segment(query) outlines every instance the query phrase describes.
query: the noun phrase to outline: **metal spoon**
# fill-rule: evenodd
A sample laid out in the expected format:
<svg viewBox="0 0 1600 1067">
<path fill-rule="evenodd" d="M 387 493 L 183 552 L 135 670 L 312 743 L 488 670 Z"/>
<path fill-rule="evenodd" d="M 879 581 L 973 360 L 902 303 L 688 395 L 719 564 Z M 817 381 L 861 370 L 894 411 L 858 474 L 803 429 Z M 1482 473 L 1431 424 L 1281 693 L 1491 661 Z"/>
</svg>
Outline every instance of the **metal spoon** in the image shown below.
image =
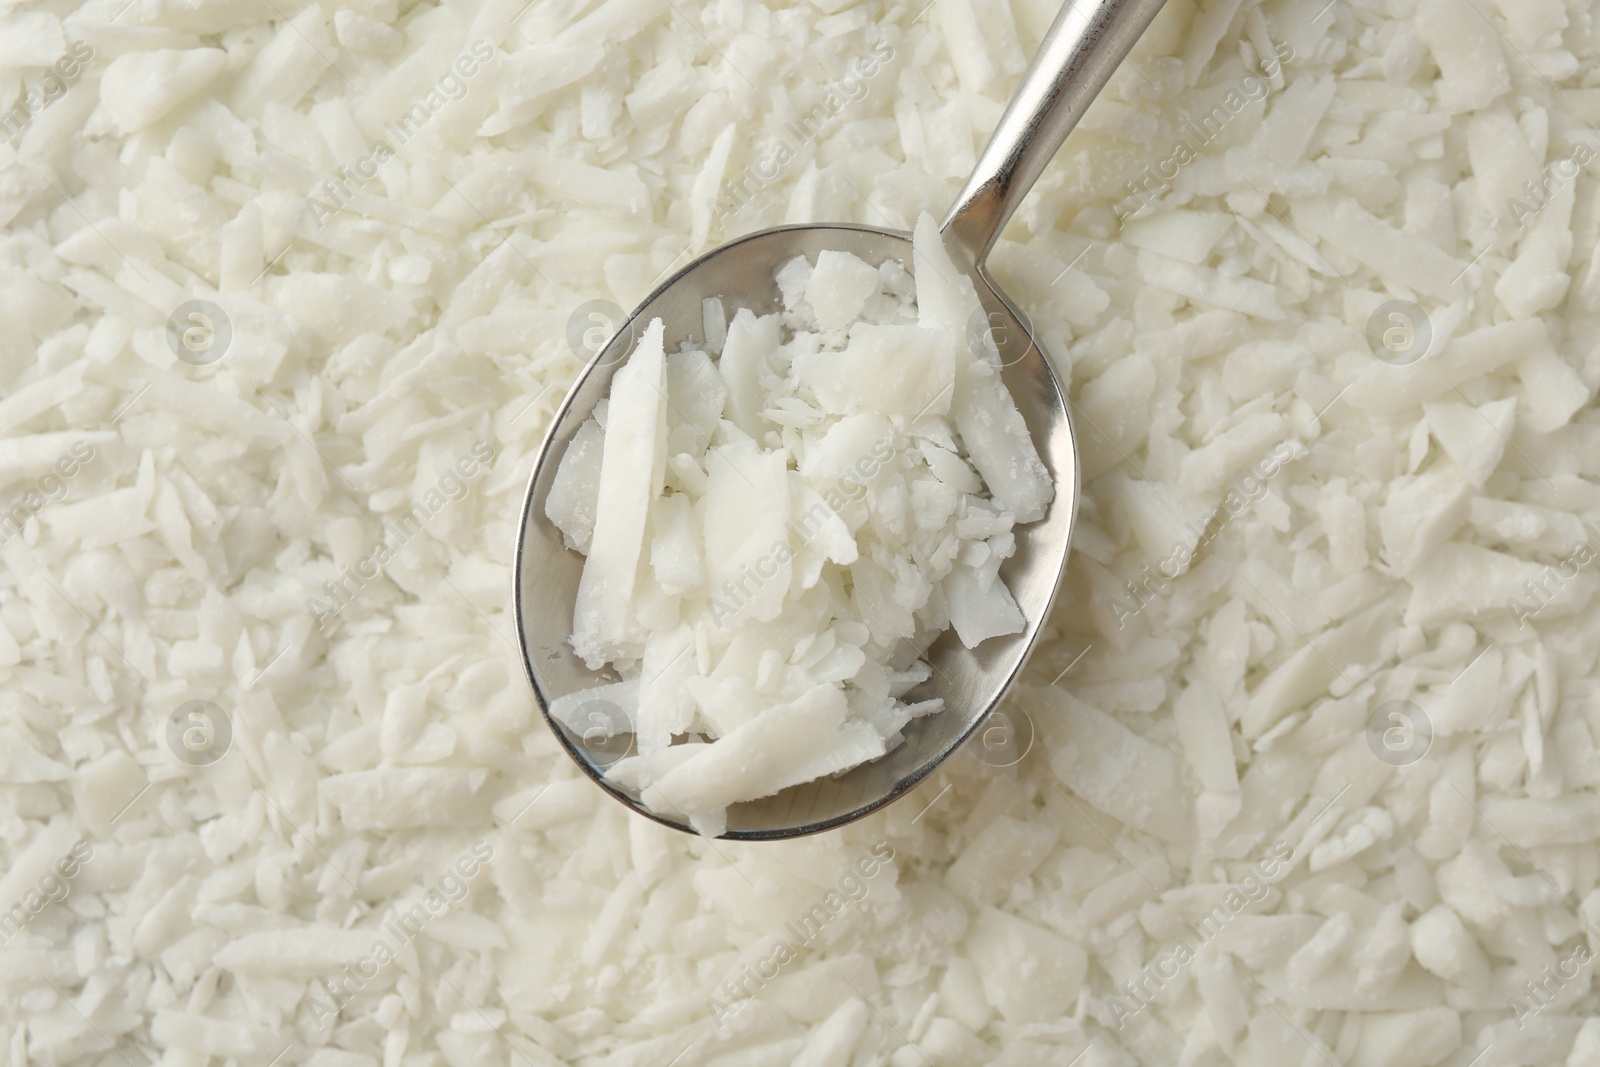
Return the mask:
<svg viewBox="0 0 1600 1067">
<path fill-rule="evenodd" d="M 1054 482 L 1055 497 L 1044 519 L 1016 528 L 1017 552 L 1000 571 L 1027 620 L 1024 631 L 967 649 L 948 631 L 927 652 L 935 673 L 923 689 L 944 699 L 946 711 L 908 724 L 903 744 L 875 762 L 728 809 L 727 839 L 781 839 L 827 830 L 860 817 L 908 793 L 966 740 L 1001 701 L 1032 649 L 1064 574 L 1078 493 L 1076 448 L 1061 387 L 1023 320 L 983 269 L 986 255 L 1012 213 L 1159 9 L 1164 0 L 1067 0 L 940 229 L 953 259 L 974 281 L 1002 361 L 1004 377 Z M 615 679 L 588 670 L 571 652 L 572 615 L 583 558 L 566 548 L 544 509 L 557 467 L 576 431 L 608 391 L 613 373 L 625 361 L 644 325 L 658 317 L 664 321 L 669 351 L 702 328 L 702 298 L 721 297 L 729 313 L 742 306 L 760 316 L 782 306 L 773 275 L 788 259 L 843 249 L 874 265 L 893 258 L 913 271 L 909 234 L 841 224 L 778 227 L 753 233 L 717 248 L 676 273 L 641 303 L 593 358 L 564 400 L 541 447 L 527 493 L 515 563 L 515 607 L 524 663 L 540 708 L 569 755 L 606 791 L 639 814 L 685 831 L 688 825 L 644 808 L 636 794 L 604 776 L 623 754 L 631 734 L 605 738 L 606 729 L 580 735 L 549 716 L 552 699 Z"/>
</svg>

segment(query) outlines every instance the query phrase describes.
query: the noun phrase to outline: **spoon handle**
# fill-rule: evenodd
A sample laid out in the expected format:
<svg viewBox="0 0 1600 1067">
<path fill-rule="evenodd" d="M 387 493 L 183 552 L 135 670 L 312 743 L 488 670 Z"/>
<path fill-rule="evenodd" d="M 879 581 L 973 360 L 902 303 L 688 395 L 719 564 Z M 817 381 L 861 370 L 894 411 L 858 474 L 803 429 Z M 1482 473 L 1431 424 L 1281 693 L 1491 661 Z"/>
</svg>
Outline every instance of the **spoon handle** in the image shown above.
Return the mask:
<svg viewBox="0 0 1600 1067">
<path fill-rule="evenodd" d="M 1051 159 L 1162 6 L 1165 0 L 1067 0 L 1045 37 L 964 186 L 940 227 L 949 244 L 967 254 L 974 266 L 981 264 L 1001 230 Z"/>
</svg>

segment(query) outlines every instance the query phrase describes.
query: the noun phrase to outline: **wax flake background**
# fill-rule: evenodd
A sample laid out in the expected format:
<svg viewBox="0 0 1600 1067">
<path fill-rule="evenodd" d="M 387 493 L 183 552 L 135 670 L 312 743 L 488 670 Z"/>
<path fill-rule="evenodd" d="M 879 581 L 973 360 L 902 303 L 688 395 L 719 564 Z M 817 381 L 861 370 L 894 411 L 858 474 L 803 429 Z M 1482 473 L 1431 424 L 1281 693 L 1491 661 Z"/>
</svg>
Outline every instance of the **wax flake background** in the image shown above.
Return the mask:
<svg viewBox="0 0 1600 1067">
<path fill-rule="evenodd" d="M 0 560 L 0 1039 L 14 1063 L 459 1067 L 652 1064 L 1593 1064 L 1600 1061 L 1592 955 L 1600 940 L 1596 565 L 1600 504 L 1597 30 L 1592 6 L 1555 0 L 1171 1 L 1009 227 L 993 261 L 1069 388 L 1083 459 L 1082 513 L 1061 603 L 1022 687 L 966 752 L 905 801 L 841 832 L 775 846 L 699 841 L 624 815 L 573 768 L 533 711 L 508 615 L 514 525 L 534 451 L 565 388 L 615 320 L 670 271 L 723 239 L 779 222 L 848 221 L 901 228 L 948 205 L 1051 18 L 1050 0 L 700 5 L 654 0 L 333 6 L 114 0 L 8 8 L 0 18 Z"/>
</svg>

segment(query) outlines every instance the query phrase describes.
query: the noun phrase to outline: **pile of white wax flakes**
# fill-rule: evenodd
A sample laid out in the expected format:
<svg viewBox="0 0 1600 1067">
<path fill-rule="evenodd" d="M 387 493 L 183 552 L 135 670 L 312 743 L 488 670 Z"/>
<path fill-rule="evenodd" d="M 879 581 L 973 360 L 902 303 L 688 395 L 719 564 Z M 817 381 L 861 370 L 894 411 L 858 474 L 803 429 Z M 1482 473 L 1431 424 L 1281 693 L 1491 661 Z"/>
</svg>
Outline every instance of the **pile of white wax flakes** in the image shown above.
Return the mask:
<svg viewBox="0 0 1600 1067">
<path fill-rule="evenodd" d="M 0 13 L 0 1042 L 10 1063 L 107 1067 L 941 1067 L 1599 1065 L 1600 585 L 1600 28 L 1593 5 L 1557 0 L 1170 0 L 996 246 L 994 273 L 1031 319 L 1071 398 L 1084 474 L 1074 552 L 1058 607 L 1011 703 L 916 793 L 841 832 L 775 845 L 700 839 L 630 816 L 579 774 L 534 710 L 509 615 L 511 554 L 526 479 L 552 412 L 609 323 L 673 269 L 726 238 L 779 222 L 840 221 L 901 228 L 948 206 L 1058 6 L 1056 1 L 465 0 L 459 3 L 98 0 Z"/>
<path fill-rule="evenodd" d="M 998 569 L 1017 551 L 1013 525 L 1042 519 L 1054 495 L 1051 479 L 987 344 L 977 290 L 951 259 L 932 216 L 923 212 L 912 232 L 913 275 L 896 258 L 874 265 L 840 250 L 790 258 L 774 274 L 783 308 L 758 317 L 742 308 L 727 322 L 720 297 L 706 298 L 708 347 L 665 353 L 663 320 L 652 320 L 610 383 L 605 409 L 585 419 L 565 449 L 544 508 L 568 547 L 586 555 L 572 610 L 571 648 L 592 669 L 616 664 L 624 680 L 563 693 L 550 704 L 549 715 L 593 745 L 606 737 L 607 776 L 657 814 L 684 819 L 703 837 L 724 836 L 729 805 L 842 773 L 898 748 L 914 720 L 944 711 L 943 698 L 912 695 L 934 673 L 927 647 L 949 628 L 968 650 L 1025 628 L 1025 618 Z"/>
</svg>

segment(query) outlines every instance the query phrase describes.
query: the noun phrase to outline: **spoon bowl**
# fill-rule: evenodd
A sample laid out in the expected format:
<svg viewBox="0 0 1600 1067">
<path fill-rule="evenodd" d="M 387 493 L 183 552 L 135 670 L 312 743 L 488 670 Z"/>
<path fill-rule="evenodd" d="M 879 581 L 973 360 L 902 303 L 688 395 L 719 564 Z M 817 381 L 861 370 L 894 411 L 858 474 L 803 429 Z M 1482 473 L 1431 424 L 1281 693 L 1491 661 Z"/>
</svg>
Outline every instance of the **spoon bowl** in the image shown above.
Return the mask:
<svg viewBox="0 0 1600 1067">
<path fill-rule="evenodd" d="M 905 729 L 905 742 L 883 757 L 837 776 L 791 787 L 772 796 L 729 807 L 727 839 L 780 839 L 826 830 L 869 813 L 911 790 L 967 739 L 1014 680 L 1036 640 L 1064 572 L 1078 492 L 1076 449 L 1062 391 L 1043 353 L 1013 309 L 980 271 L 970 271 L 986 316 L 975 327 L 988 330 L 999 350 L 1003 376 L 1051 476 L 1056 495 L 1043 519 L 1015 527 L 1018 551 L 1001 567 L 1001 575 L 1027 620 L 1021 633 L 989 639 L 970 651 L 948 630 L 927 651 L 934 675 L 907 699 L 944 698 L 945 712 L 912 720 Z M 759 315 L 782 309 L 774 274 L 797 254 L 814 260 L 820 250 L 845 250 L 874 265 L 893 259 L 912 270 L 910 234 L 846 225 L 784 226 L 756 232 L 717 248 L 671 276 L 635 310 L 591 360 L 557 412 L 534 469 L 524 509 L 516 563 L 516 613 L 524 660 L 540 708 L 566 750 L 605 790 L 640 814 L 683 830 L 688 824 L 644 808 L 636 792 L 606 778 L 604 771 L 627 753 L 613 740 L 581 735 L 548 714 L 554 698 L 617 680 L 606 671 L 591 671 L 571 652 L 572 613 L 584 558 L 564 546 L 561 533 L 545 518 L 545 504 L 560 461 L 577 430 L 610 389 L 611 377 L 625 362 L 646 323 L 662 318 L 669 352 L 702 331 L 702 298 L 721 297 L 729 315 L 742 306 Z"/>
<path fill-rule="evenodd" d="M 967 332 L 987 331 L 998 350 L 1003 377 L 1053 483 L 1054 496 L 1043 519 L 1014 527 L 1017 549 L 999 570 L 1026 620 L 1021 633 L 988 639 L 970 651 L 948 630 L 925 653 L 933 675 L 905 699 L 943 698 L 944 711 L 909 722 L 901 745 L 872 763 L 728 808 L 725 838 L 782 839 L 827 830 L 868 814 L 911 791 L 953 753 L 1000 704 L 1035 643 L 1064 575 L 1079 492 L 1076 446 L 1062 388 L 1025 322 L 986 273 L 984 259 L 1007 220 L 1164 0 L 1067 0 L 941 227 L 941 237 L 955 264 L 971 278 L 983 309 Z M 576 432 L 609 391 L 613 374 L 626 361 L 648 322 L 661 318 L 668 352 L 703 330 L 702 299 L 720 297 L 729 316 L 740 307 L 759 315 L 782 309 L 775 273 L 790 259 L 830 250 L 846 251 L 875 266 L 893 258 L 914 275 L 910 235 L 901 232 L 840 224 L 778 227 L 749 234 L 711 251 L 670 277 L 636 308 L 592 358 L 558 410 L 541 447 L 525 500 L 515 562 L 515 610 L 524 664 L 542 713 L 569 755 L 608 793 L 643 816 L 692 833 L 688 823 L 647 809 L 636 791 L 607 778 L 605 771 L 629 753 L 630 734 L 614 735 L 615 719 L 586 737 L 551 716 L 552 700 L 619 679 L 609 671 L 591 671 L 574 655 L 569 641 L 583 557 L 568 548 L 544 511 L 557 470 Z"/>
</svg>

